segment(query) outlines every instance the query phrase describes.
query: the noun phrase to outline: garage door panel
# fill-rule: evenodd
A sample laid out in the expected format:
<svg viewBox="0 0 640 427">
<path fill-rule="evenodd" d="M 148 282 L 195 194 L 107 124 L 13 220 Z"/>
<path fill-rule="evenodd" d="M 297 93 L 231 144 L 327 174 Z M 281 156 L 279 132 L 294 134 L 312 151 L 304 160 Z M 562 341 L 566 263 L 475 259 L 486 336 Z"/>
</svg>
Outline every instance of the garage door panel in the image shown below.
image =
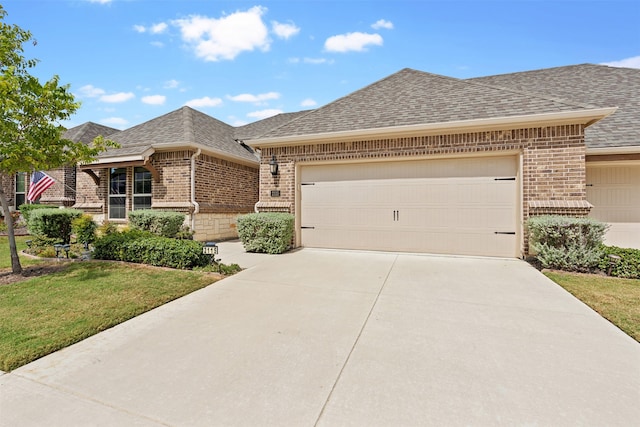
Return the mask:
<svg viewBox="0 0 640 427">
<path fill-rule="evenodd" d="M 388 170 L 380 172 L 384 179 L 335 180 L 324 182 L 305 182 L 301 187 L 301 221 L 302 229 L 302 245 L 316 247 L 469 254 L 474 255 L 516 256 L 516 235 L 496 235 L 495 232 L 516 232 L 516 180 L 498 181 L 492 176 L 468 176 L 475 166 L 483 175 L 487 173 L 485 160 L 467 159 L 462 166 L 465 176 L 455 176 L 455 162 L 447 160 L 445 165 L 439 165 L 439 161 L 425 162 L 425 168 L 431 175 L 436 170 L 444 171 L 446 177 L 391 178 Z M 514 157 L 488 162 L 493 165 L 502 165 L 500 169 L 511 171 L 516 166 Z M 343 178 L 349 174 L 341 170 L 350 165 L 331 165 L 330 170 Z M 334 175 L 315 170 L 314 174 L 307 174 L 303 167 L 302 178 L 314 175 L 329 178 Z M 394 171 L 404 171 L 397 165 L 392 165 Z M 367 177 L 372 178 L 370 169 Z"/>
<path fill-rule="evenodd" d="M 610 227 L 605 236 L 605 243 L 611 245 L 635 248 L 640 248 L 640 165 L 628 164 L 618 165 L 614 164 L 602 165 L 593 165 L 587 164 L 587 199 L 593 206 L 589 216 L 609 224 Z"/>
</svg>

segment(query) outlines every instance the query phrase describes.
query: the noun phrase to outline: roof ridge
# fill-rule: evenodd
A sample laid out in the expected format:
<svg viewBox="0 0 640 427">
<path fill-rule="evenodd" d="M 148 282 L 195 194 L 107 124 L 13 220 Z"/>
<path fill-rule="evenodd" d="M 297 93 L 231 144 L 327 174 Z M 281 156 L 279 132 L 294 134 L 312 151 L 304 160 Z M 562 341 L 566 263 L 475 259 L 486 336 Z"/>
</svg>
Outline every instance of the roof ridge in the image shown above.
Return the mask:
<svg viewBox="0 0 640 427">
<path fill-rule="evenodd" d="M 184 130 L 183 128 L 185 142 L 191 143 L 195 143 L 195 132 L 193 122 L 193 110 L 187 106 L 183 106 L 182 109 L 183 122 Z"/>
</svg>

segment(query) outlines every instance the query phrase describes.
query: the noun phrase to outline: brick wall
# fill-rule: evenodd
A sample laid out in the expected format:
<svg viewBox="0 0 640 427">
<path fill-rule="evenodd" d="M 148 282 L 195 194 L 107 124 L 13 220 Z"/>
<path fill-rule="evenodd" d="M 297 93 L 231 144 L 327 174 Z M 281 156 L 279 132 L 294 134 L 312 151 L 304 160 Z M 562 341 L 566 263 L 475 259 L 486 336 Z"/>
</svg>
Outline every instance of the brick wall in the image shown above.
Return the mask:
<svg viewBox="0 0 640 427">
<path fill-rule="evenodd" d="M 516 151 L 522 153 L 523 165 L 521 173 L 523 185 L 523 204 L 522 221 L 526 220 L 529 216 L 544 213 L 587 215 L 589 211 L 586 201 L 586 183 L 584 125 L 564 125 L 560 126 L 411 137 L 278 147 L 265 147 L 262 151 L 262 159 L 260 169 L 260 210 L 286 210 L 295 213 L 295 166 L 306 162 L 397 159 L 446 155 L 497 154 Z M 269 162 L 273 154 L 277 157 L 280 174 L 274 177 L 269 173 Z M 280 190 L 280 197 L 271 197 L 271 190 Z"/>
<path fill-rule="evenodd" d="M 223 212 L 228 213 L 241 212 L 245 213 L 252 212 L 258 199 L 259 177 L 257 168 L 243 165 L 206 155 L 201 155 L 196 160 L 196 200 L 200 205 L 200 212 Z"/>
<path fill-rule="evenodd" d="M 196 231 L 204 238 L 215 239 L 236 237 L 235 220 L 238 214 L 252 212 L 258 197 L 258 169 L 237 164 L 206 155 L 201 155 L 196 158 L 196 200 L 200 205 L 200 212 L 195 217 Z M 190 216 L 194 209 L 191 199 L 191 157 L 195 151 L 183 150 L 183 151 L 155 153 L 152 158 L 152 166 L 158 171 L 159 181 L 152 181 L 152 205 L 153 209 L 178 211 Z M 98 187 L 89 175 L 83 172 L 78 172 L 77 181 L 78 193 L 76 207 L 92 214 L 96 219 L 108 218 L 109 169 L 93 169 L 100 178 L 100 183 Z M 126 195 L 127 211 L 131 211 L 133 174 L 134 166 L 127 168 L 127 191 Z M 205 228 L 197 231 L 198 226 Z M 225 214 L 217 216 L 208 214 Z"/>
<path fill-rule="evenodd" d="M 76 167 L 65 166 L 56 169 L 45 171 L 48 175 L 55 179 L 55 184 L 46 190 L 42 195 L 40 199 L 40 203 L 50 205 L 70 207 L 75 204 L 76 194 Z"/>
</svg>

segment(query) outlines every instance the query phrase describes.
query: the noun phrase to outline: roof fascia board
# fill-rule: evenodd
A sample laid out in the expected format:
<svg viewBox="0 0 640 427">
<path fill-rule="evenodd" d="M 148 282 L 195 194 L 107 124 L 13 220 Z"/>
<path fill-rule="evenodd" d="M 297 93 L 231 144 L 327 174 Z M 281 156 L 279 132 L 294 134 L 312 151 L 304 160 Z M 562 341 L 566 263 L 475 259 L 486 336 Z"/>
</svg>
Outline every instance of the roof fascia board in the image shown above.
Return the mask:
<svg viewBox="0 0 640 427">
<path fill-rule="evenodd" d="M 241 164 L 253 167 L 259 167 L 259 162 L 257 159 L 254 161 L 238 156 L 223 152 L 201 144 L 189 143 L 190 144 L 180 143 L 171 143 L 169 144 L 155 144 L 141 154 L 117 156 L 103 157 L 97 159 L 93 162 L 82 166 L 87 167 L 99 167 L 103 164 L 107 164 L 111 165 L 119 163 L 124 163 L 144 161 L 157 151 L 165 151 L 178 149 L 183 150 L 193 148 L 200 148 L 203 153 L 212 155 L 219 158 Z"/>
<path fill-rule="evenodd" d="M 591 148 L 586 148 L 586 154 L 595 156 L 600 155 L 605 155 L 628 154 L 633 154 L 640 153 L 640 145 L 635 146 L 627 146 L 613 147 Z"/>
<path fill-rule="evenodd" d="M 200 148 L 203 154 L 209 154 L 222 159 L 249 166 L 256 167 L 260 166 L 258 158 L 254 161 L 238 156 L 218 150 L 212 147 L 206 145 L 195 143 L 190 143 L 186 144 L 182 143 L 168 143 L 166 144 L 154 144 L 152 147 L 158 151 L 165 151 L 175 149 L 195 148 L 196 149 Z"/>
<path fill-rule="evenodd" d="M 608 116 L 616 111 L 617 107 L 584 110 L 513 116 L 496 118 L 464 120 L 458 121 L 366 129 L 303 135 L 258 139 L 246 141 L 247 144 L 254 148 L 259 148 L 273 146 L 299 145 L 322 142 L 353 140 L 369 138 L 404 137 L 422 135 L 431 135 L 478 131 L 511 129 L 515 127 L 525 127 L 570 124 L 584 124 L 588 126 Z"/>
<path fill-rule="evenodd" d="M 151 156 L 155 151 L 153 147 L 150 147 L 142 153 L 138 154 L 130 155 L 132 154 L 119 156 L 99 157 L 94 161 L 90 163 L 84 164 L 81 166 L 99 166 L 103 164 L 107 164 L 120 163 L 142 161 Z"/>
</svg>

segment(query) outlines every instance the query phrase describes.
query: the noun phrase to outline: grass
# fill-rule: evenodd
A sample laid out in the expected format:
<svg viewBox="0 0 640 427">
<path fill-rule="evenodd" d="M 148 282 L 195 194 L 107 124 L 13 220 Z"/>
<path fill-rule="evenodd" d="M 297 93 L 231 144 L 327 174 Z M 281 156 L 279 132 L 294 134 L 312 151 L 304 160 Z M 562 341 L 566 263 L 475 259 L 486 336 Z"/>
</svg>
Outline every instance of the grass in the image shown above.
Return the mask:
<svg viewBox="0 0 640 427">
<path fill-rule="evenodd" d="M 86 338 L 170 301 L 211 284 L 219 277 L 201 272 L 173 270 L 110 262 L 91 261 L 70 263 L 61 271 L 51 274 L 0 287 L 0 370 L 9 371 L 36 359 Z"/>
<path fill-rule="evenodd" d="M 4 269 L 11 268 L 11 263 L 10 252 L 9 248 L 8 237 L 4 236 L 0 236 L 0 269 Z M 16 236 L 16 242 L 18 253 L 27 248 L 26 241 L 31 239 L 31 236 Z M 28 257 L 20 256 L 20 261 L 22 266 L 33 265 L 42 262 L 42 260 L 35 259 Z"/>
<path fill-rule="evenodd" d="M 604 276 L 553 271 L 549 271 L 544 274 L 618 327 L 640 343 L 640 280 L 634 279 L 623 279 Z"/>
</svg>

